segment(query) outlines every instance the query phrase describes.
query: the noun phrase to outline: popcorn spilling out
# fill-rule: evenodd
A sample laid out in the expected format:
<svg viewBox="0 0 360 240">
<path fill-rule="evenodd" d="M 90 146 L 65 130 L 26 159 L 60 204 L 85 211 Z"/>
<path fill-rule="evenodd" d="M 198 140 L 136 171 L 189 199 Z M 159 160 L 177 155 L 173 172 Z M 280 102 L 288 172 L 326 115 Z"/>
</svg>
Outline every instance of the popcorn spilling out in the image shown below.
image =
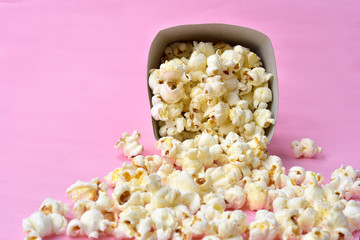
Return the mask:
<svg viewBox="0 0 360 240">
<path fill-rule="evenodd" d="M 302 157 L 311 158 L 316 155 L 315 154 L 323 152 L 321 147 L 317 147 L 316 143 L 312 140 L 308 138 L 302 138 L 300 142 L 296 140 L 292 141 L 290 146 L 293 148 L 294 155 L 297 159 L 298 158 Z"/>
<path fill-rule="evenodd" d="M 26 240 L 40 240 L 44 237 L 53 234 L 58 235 L 64 233 L 67 225 L 67 219 L 65 218 L 66 214 L 70 211 L 70 207 L 62 202 L 49 198 L 47 198 L 40 207 L 39 211 L 35 212 L 29 217 L 23 220 L 22 224 L 25 233 L 27 233 Z"/>
<path fill-rule="evenodd" d="M 151 113 L 153 118 L 159 122 L 159 136 L 171 136 L 178 140 L 192 139 L 201 132 L 213 133 L 224 138 L 228 133 L 233 132 L 248 141 L 252 139 L 254 135 L 259 134 L 264 135 L 265 129 L 275 122 L 267 104 L 272 101 L 272 92 L 268 85 L 272 78 L 272 74 L 266 72 L 259 57 L 248 49 L 239 45 L 233 47 L 225 43 L 212 44 L 212 43 L 195 42 L 193 43 L 175 43 L 166 48 L 164 53 L 163 62 L 158 69 L 152 69 L 149 78 L 149 85 L 153 92 Z"/>
<path fill-rule="evenodd" d="M 125 132 L 115 148 L 122 149 L 125 155 L 131 159 L 131 163 L 125 163 L 105 176 L 104 183 L 97 177 L 88 182 L 78 180 L 66 190 L 67 197 L 73 201 L 72 211 L 74 218 L 67 223 L 66 215 L 71 208 L 64 203 L 49 198 L 44 201 L 39 210 L 23 221 L 23 228 L 27 235 L 26 239 L 40 239 L 48 235 L 66 232 L 69 237 L 86 236 L 95 240 L 107 234 L 118 239 L 128 238 L 137 239 L 185 239 L 230 240 L 321 239 L 325 240 L 340 239 L 352 239 L 352 232 L 360 230 L 360 202 L 353 200 L 354 196 L 360 196 L 360 171 L 350 166 L 342 166 L 334 171 L 329 184 L 325 184 L 322 175 L 297 166 L 291 167 L 286 175 L 281 158 L 267 154 L 268 140 L 263 130 L 275 122 L 267 108 L 272 99 L 272 91 L 267 87 L 272 75 L 265 72 L 259 57 L 248 49 L 240 46 L 233 47 L 225 43 L 216 44 L 200 42 L 189 43 L 174 43 L 166 47 L 163 58 L 164 62 L 158 70 L 153 70 L 149 78 L 149 84 L 154 92 L 152 114 L 155 120 L 159 120 L 161 138 L 155 145 L 162 155 L 142 156 L 143 146 L 138 143 L 140 135 L 136 130 L 131 136 Z M 322 150 L 311 139 L 303 139 L 293 145 L 295 156 L 311 157 Z M 255 220 L 248 224 L 246 215 L 242 210 L 257 210 Z M 114 189 L 109 195 L 109 187 Z"/>
<path fill-rule="evenodd" d="M 123 150 L 125 156 L 131 158 L 138 155 L 142 153 L 144 148 L 143 146 L 139 144 L 139 140 L 141 136 L 141 134 L 137 131 L 135 130 L 132 134 L 131 136 L 126 132 L 122 134 L 122 136 L 118 142 L 114 145 L 114 148 L 118 150 L 121 149 Z"/>
</svg>

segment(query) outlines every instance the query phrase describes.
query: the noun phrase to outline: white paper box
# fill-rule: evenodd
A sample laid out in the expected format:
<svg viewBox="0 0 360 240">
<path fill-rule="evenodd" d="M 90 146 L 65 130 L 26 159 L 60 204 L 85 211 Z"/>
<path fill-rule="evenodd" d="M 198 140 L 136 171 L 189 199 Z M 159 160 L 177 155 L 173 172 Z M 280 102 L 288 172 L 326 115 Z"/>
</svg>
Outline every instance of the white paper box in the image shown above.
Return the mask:
<svg viewBox="0 0 360 240">
<path fill-rule="evenodd" d="M 183 25 L 173 27 L 162 30 L 157 34 L 152 43 L 149 52 L 147 68 L 147 79 L 149 76 L 149 70 L 155 68 L 159 68 L 165 47 L 174 42 L 188 42 L 199 41 L 216 43 L 221 41 L 232 45 L 241 45 L 248 48 L 257 54 L 261 59 L 267 72 L 272 73 L 274 78 L 270 81 L 270 87 L 273 93 L 273 101 L 268 105 L 271 111 L 275 120 L 275 123 L 266 129 L 265 133 L 270 141 L 273 135 L 276 123 L 278 108 L 279 91 L 278 90 L 278 82 L 275 59 L 273 48 L 270 39 L 264 34 L 258 31 L 248 28 L 239 26 L 224 24 L 216 24 L 205 24 Z M 160 139 L 158 122 L 152 118 L 153 131 L 156 139 Z M 150 106 L 151 108 L 151 99 L 153 95 L 147 80 Z"/>
</svg>

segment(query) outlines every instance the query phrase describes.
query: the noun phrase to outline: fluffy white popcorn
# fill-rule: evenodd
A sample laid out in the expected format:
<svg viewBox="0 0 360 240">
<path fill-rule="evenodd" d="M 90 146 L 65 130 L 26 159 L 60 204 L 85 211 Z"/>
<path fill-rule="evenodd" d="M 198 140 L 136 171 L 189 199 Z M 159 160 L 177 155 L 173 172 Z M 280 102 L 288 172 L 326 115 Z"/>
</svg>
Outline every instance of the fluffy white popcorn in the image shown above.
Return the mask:
<svg viewBox="0 0 360 240">
<path fill-rule="evenodd" d="M 120 213 L 117 227 L 113 230 L 113 235 L 117 238 L 119 239 L 124 238 L 131 238 L 135 237 L 136 233 L 136 226 L 139 224 L 140 220 L 145 218 L 148 212 L 147 211 L 144 207 L 138 206 L 130 206 Z"/>
<path fill-rule="evenodd" d="M 239 94 L 239 90 L 233 90 L 235 91 L 228 92 L 223 95 L 223 96 L 225 100 L 229 105 L 229 106 L 233 107 L 233 106 L 237 105 L 240 100 Z M 225 80 L 225 88 L 227 88 L 227 85 Z"/>
<path fill-rule="evenodd" d="M 258 109 L 254 111 L 254 119 L 256 124 L 262 128 L 266 128 L 270 126 L 270 124 L 274 124 L 275 122 L 276 121 L 272 118 L 271 117 L 271 111 L 267 109 Z"/>
<path fill-rule="evenodd" d="M 355 231 L 360 230 L 360 203 L 353 200 L 350 200 L 350 201 L 346 203 L 345 209 L 343 210 L 343 214 L 348 218 L 349 224 L 349 229 L 351 232 Z"/>
<path fill-rule="evenodd" d="M 152 173 L 157 172 L 161 165 L 162 165 L 163 161 L 161 157 L 157 155 L 150 156 L 146 156 L 138 155 L 132 159 L 132 165 L 138 168 L 143 168 L 148 174 Z"/>
<path fill-rule="evenodd" d="M 101 233 L 106 231 L 107 230 L 111 229 L 112 225 L 112 223 L 108 220 L 104 219 L 104 217 L 100 211 L 96 209 L 91 209 L 86 212 L 81 216 L 80 220 L 76 219 L 70 221 L 67 227 L 67 234 L 70 236 L 75 236 L 84 235 L 84 234 L 90 238 L 92 238 L 97 239 L 100 235 Z"/>
<path fill-rule="evenodd" d="M 275 213 L 275 217 L 277 221 L 279 224 L 279 228 L 278 237 L 279 235 L 281 239 L 291 239 L 295 238 L 295 239 L 300 237 L 302 231 L 296 219 L 298 215 L 298 211 L 294 209 L 283 209 L 285 210 L 278 211 Z"/>
<path fill-rule="evenodd" d="M 164 52 L 168 60 L 170 60 L 175 57 L 180 58 L 185 57 L 189 57 L 193 47 L 192 44 L 188 43 L 177 42 L 170 44 L 164 51 Z"/>
<path fill-rule="evenodd" d="M 305 179 L 305 172 L 306 172 L 304 168 L 297 166 L 296 166 L 289 169 L 289 173 L 288 175 L 290 179 L 294 179 L 295 183 L 298 185 L 302 184 Z"/>
<path fill-rule="evenodd" d="M 66 204 L 65 204 L 60 201 L 55 200 L 51 198 L 46 198 L 40 207 L 39 210 L 45 214 L 46 215 L 53 213 L 55 213 L 59 214 L 65 217 L 70 210 L 70 207 Z"/>
<path fill-rule="evenodd" d="M 245 186 L 245 192 L 247 195 L 247 200 L 249 207 L 250 210 L 269 209 L 269 202 L 270 200 L 267 193 L 268 191 L 266 183 L 262 181 L 258 181 L 256 182 L 250 183 Z"/>
<path fill-rule="evenodd" d="M 228 117 L 229 112 L 229 108 L 230 109 L 228 104 L 221 102 L 214 106 L 213 110 L 209 115 L 210 118 L 214 119 L 216 123 L 221 124 L 225 122 Z"/>
<path fill-rule="evenodd" d="M 194 48 L 194 50 L 205 55 L 206 57 L 210 57 L 208 56 L 215 54 L 215 49 L 212 43 L 210 42 L 202 42 L 198 43 L 195 41 L 193 42 Z"/>
<path fill-rule="evenodd" d="M 162 79 L 172 81 L 180 80 L 183 77 L 186 66 L 180 59 L 176 58 L 171 60 L 170 60 L 160 65 L 159 73 L 159 77 Z"/>
<path fill-rule="evenodd" d="M 79 200 L 84 199 L 92 200 L 96 200 L 98 196 L 98 188 L 97 181 L 100 181 L 97 177 L 90 182 L 84 182 L 79 180 L 74 184 L 69 187 L 66 191 L 67 195 L 68 198 L 73 200 L 74 203 Z"/>
<path fill-rule="evenodd" d="M 186 119 L 184 117 L 180 116 L 172 120 L 168 120 L 165 124 L 164 126 L 160 127 L 159 132 L 160 136 L 174 136 L 184 131 L 186 123 Z"/>
<path fill-rule="evenodd" d="M 344 215 L 343 211 L 345 206 L 341 203 L 338 203 L 332 208 L 328 215 L 326 215 L 325 220 L 325 225 L 329 228 L 331 229 L 344 228 L 348 229 L 349 227 L 349 223 L 348 218 Z"/>
<path fill-rule="evenodd" d="M 257 121 L 253 121 L 253 105 L 257 109 L 266 109 L 268 104 L 272 100 L 271 91 L 268 87 L 268 82 L 273 77 L 261 67 L 260 58 L 248 49 L 241 46 L 233 47 L 223 42 L 219 42 L 215 46 L 211 43 L 201 42 L 193 42 L 193 48 L 187 43 L 176 43 L 176 48 L 173 44 L 165 49 L 162 63 L 159 69 L 151 69 L 149 79 L 149 85 L 153 92 L 152 106 L 151 113 L 154 119 L 159 121 L 160 136 L 173 136 L 177 139 L 181 140 L 192 138 L 204 131 L 226 137 L 229 132 L 236 132 L 244 136 L 246 141 L 250 141 L 255 134 L 264 134 L 264 128 L 273 123 L 273 118 L 265 119 L 268 112 L 263 112 Z M 238 104 L 242 100 L 247 101 L 250 107 L 245 109 Z M 181 49 L 185 51 L 180 50 L 181 54 L 175 54 L 173 49 Z M 175 106 L 169 106 L 173 104 L 183 104 L 174 111 Z M 184 129 L 183 122 L 182 118 L 186 119 Z M 192 165 L 188 161 L 186 165 Z M 233 108 L 232 113 L 228 111 Z M 255 167 L 260 164 L 256 162 Z M 170 114 L 173 110 L 175 114 Z M 189 49 L 192 53 L 188 54 Z"/>
<path fill-rule="evenodd" d="M 105 177 L 105 181 L 112 187 L 113 187 L 117 184 L 127 182 L 139 182 L 143 177 L 146 173 L 145 169 L 143 168 L 137 168 L 127 163 L 124 163 L 122 167 L 118 168 L 111 172 L 106 176 Z"/>
<path fill-rule="evenodd" d="M 243 100 L 240 100 L 235 107 L 231 108 L 230 112 L 229 113 L 229 117 L 233 125 L 237 126 L 238 127 L 242 127 L 246 124 L 253 120 L 253 113 L 248 109 L 248 105 L 247 101 Z"/>
<path fill-rule="evenodd" d="M 351 233 L 348 229 L 344 228 L 336 228 L 331 231 L 331 238 L 329 239 L 337 239 L 341 240 L 339 239 L 346 240 L 352 240 L 354 239 Z"/>
<path fill-rule="evenodd" d="M 142 153 L 144 148 L 143 145 L 139 144 L 139 140 L 141 136 L 139 132 L 136 129 L 132 134 L 131 136 L 126 132 L 122 134 L 122 136 L 119 141 L 115 144 L 114 148 L 118 150 L 121 149 L 123 150 L 125 156 L 130 157 L 130 158 L 138 155 Z"/>
<path fill-rule="evenodd" d="M 270 73 L 266 73 L 264 68 L 260 67 L 256 67 L 246 73 L 249 77 L 250 75 L 249 84 L 253 86 L 258 86 L 268 81 L 272 78 L 272 74 Z"/>
<path fill-rule="evenodd" d="M 129 184 L 124 183 L 116 186 L 112 195 L 115 205 L 119 210 L 123 210 L 129 207 L 130 206 L 143 206 L 144 204 L 140 191 L 132 192 L 132 191 L 128 185 Z"/>
<path fill-rule="evenodd" d="M 316 185 L 309 185 L 305 190 L 304 195 L 305 199 L 309 202 L 312 203 L 318 200 L 320 201 L 324 201 L 325 197 L 325 196 L 324 192 L 322 188 Z"/>
<path fill-rule="evenodd" d="M 210 226 L 209 221 L 205 215 L 200 211 L 195 214 L 197 215 L 193 215 L 189 218 L 184 219 L 182 226 L 183 232 L 186 232 L 191 233 L 192 237 L 199 237 L 206 233 L 209 230 Z"/>
<path fill-rule="evenodd" d="M 242 67 L 244 60 L 243 56 L 239 53 L 237 51 L 231 50 L 225 50 L 221 55 L 222 64 L 225 69 L 229 72 L 235 70 L 235 71 L 239 71 Z"/>
<path fill-rule="evenodd" d="M 155 225 L 157 239 L 161 240 L 164 239 L 170 239 L 173 233 L 173 232 L 177 226 L 177 223 L 175 213 L 171 208 L 160 208 L 151 212 L 151 218 Z"/>
<path fill-rule="evenodd" d="M 306 234 L 302 237 L 302 240 L 330 240 L 330 236 L 328 232 L 324 230 L 317 227 L 313 228 L 312 227 L 311 231 Z"/>
<path fill-rule="evenodd" d="M 251 68 L 262 66 L 262 64 L 261 60 L 255 53 L 250 51 L 249 49 L 239 45 L 238 45 L 234 47 L 234 50 L 238 52 L 244 56 L 244 67 Z"/>
<path fill-rule="evenodd" d="M 205 55 L 199 52 L 195 51 L 192 53 L 187 66 L 189 71 L 198 71 L 198 70 L 202 71 L 206 69 L 207 59 Z"/>
<path fill-rule="evenodd" d="M 67 224 L 67 221 L 65 217 L 57 213 L 50 213 L 47 215 L 40 211 L 31 214 L 29 218 L 23 219 L 22 223 L 23 229 L 28 235 L 26 239 L 41 239 L 41 238 L 52 234 L 52 233 L 57 235 L 64 232 Z"/>
<path fill-rule="evenodd" d="M 317 212 L 311 207 L 307 207 L 304 211 L 301 212 L 297 220 L 297 221 L 299 225 L 303 230 L 303 231 L 307 232 L 311 231 L 312 228 L 317 225 L 320 220 L 319 220 Z"/>
<path fill-rule="evenodd" d="M 168 120 L 169 116 L 169 114 L 167 110 L 168 105 L 162 102 L 161 102 L 159 103 L 158 103 L 151 108 L 151 114 L 154 119 L 157 120 L 165 121 Z"/>
<path fill-rule="evenodd" d="M 235 209 L 239 209 L 245 204 L 246 200 L 246 195 L 243 189 L 239 186 L 235 186 L 225 191 L 224 196 L 224 197 L 226 204 L 226 208 Z"/>
<path fill-rule="evenodd" d="M 295 140 L 291 142 L 291 148 L 293 148 L 294 154 L 294 155 L 296 158 L 300 158 L 302 156 L 309 158 L 313 157 L 315 154 L 323 152 L 321 147 L 317 147 L 316 143 L 312 140 L 308 138 L 304 138 L 300 140 L 300 142 Z"/>
<path fill-rule="evenodd" d="M 278 231 L 279 225 L 273 213 L 266 210 L 260 210 L 256 212 L 255 221 L 251 222 L 249 226 L 249 240 L 272 240 L 276 238 Z"/>
<path fill-rule="evenodd" d="M 165 81 L 164 85 L 163 83 L 160 89 L 160 95 L 163 100 L 168 103 L 176 103 L 181 100 L 182 96 L 183 98 L 184 90 L 181 82 Z"/>
<path fill-rule="evenodd" d="M 257 108 L 263 103 L 266 103 L 265 109 L 267 107 L 267 103 L 271 101 L 272 101 L 272 92 L 270 88 L 266 87 L 260 87 L 256 89 L 255 88 L 254 95 L 254 100 L 253 105 L 256 109 Z"/>
<path fill-rule="evenodd" d="M 207 78 L 206 83 L 204 87 L 204 92 L 207 97 L 212 99 L 215 98 L 221 97 L 226 91 L 225 85 L 223 79 L 222 81 L 222 77 L 218 75 L 215 76 Z"/>
<path fill-rule="evenodd" d="M 159 94 L 160 92 L 161 84 L 163 84 L 164 80 L 160 78 L 159 72 L 160 71 L 155 69 L 150 73 L 149 78 L 149 86 L 153 91 L 154 94 Z M 155 105 L 154 102 L 153 105 Z"/>
</svg>

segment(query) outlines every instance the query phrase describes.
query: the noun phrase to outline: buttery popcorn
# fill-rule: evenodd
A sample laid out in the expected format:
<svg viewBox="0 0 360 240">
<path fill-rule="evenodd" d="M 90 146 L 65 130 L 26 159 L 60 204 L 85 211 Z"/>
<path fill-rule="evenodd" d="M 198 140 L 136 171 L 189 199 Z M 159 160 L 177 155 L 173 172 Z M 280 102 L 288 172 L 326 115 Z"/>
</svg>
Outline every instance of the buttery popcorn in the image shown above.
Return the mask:
<svg viewBox="0 0 360 240">
<path fill-rule="evenodd" d="M 60 201 L 55 200 L 51 198 L 46 198 L 40 207 L 39 210 L 45 214 L 46 215 L 53 213 L 55 213 L 59 214 L 65 217 L 70 210 L 70 207 L 66 204 L 65 204 Z"/>
<path fill-rule="evenodd" d="M 312 140 L 308 138 L 302 138 L 300 142 L 296 140 L 292 141 L 290 147 L 293 148 L 295 158 L 301 158 L 299 157 L 303 156 L 307 158 L 312 158 L 315 154 L 323 152 L 321 147 L 317 147 L 316 143 Z"/>
<path fill-rule="evenodd" d="M 27 218 L 23 220 L 22 224 L 24 232 L 28 233 L 26 239 L 40 239 L 43 237 L 53 234 L 57 235 L 62 233 L 66 230 L 67 221 L 65 217 L 57 213 L 50 213 L 46 215 L 43 212 L 39 211 L 32 214 Z"/>
<path fill-rule="evenodd" d="M 149 77 L 149 85 L 153 93 L 151 114 L 155 120 L 159 121 L 159 132 L 161 137 L 172 136 L 179 140 L 188 139 L 194 136 L 188 133 L 195 133 L 215 130 L 217 134 L 225 136 L 231 131 L 245 137 L 246 142 L 251 140 L 253 135 L 259 133 L 264 134 L 264 129 L 275 123 L 270 111 L 267 109 L 268 103 L 272 101 L 272 92 L 267 83 L 272 79 L 272 74 L 266 72 L 259 57 L 248 49 L 238 45 L 233 47 L 222 42 L 216 44 L 205 42 L 182 43 L 178 42 L 170 45 L 166 48 L 159 69 L 151 69 Z M 169 116 L 170 104 L 181 104 L 181 110 L 176 114 Z M 175 49 L 182 49 L 180 54 L 174 54 Z"/>
<path fill-rule="evenodd" d="M 275 122 L 268 107 L 272 99 L 272 92 L 268 85 L 272 77 L 262 66 L 261 59 L 248 49 L 238 45 L 233 47 L 225 43 L 178 43 L 171 44 L 165 49 L 160 68 L 150 71 L 149 85 L 153 92 L 151 115 L 158 121 L 160 138 L 156 145 L 162 155 L 142 156 L 143 146 L 139 144 L 140 133 L 134 131 L 132 135 L 124 133 L 115 148 L 123 150 L 125 155 L 130 158 L 132 164 L 126 163 L 105 176 L 106 185 L 96 178 L 88 182 L 78 181 L 67 189 L 67 194 L 74 204 L 72 211 L 74 218 L 68 224 L 64 216 L 69 212 L 69 206 L 53 199 L 46 199 L 38 211 L 22 222 L 28 239 L 40 239 L 51 234 L 60 234 L 66 230 L 68 236 L 86 236 L 95 239 L 105 234 L 118 238 L 147 239 L 240 239 L 351 239 L 353 232 L 360 229 L 360 203 L 349 199 L 360 194 L 360 170 L 342 166 L 332 174 L 330 183 L 324 185 L 324 176 L 297 166 L 291 168 L 287 174 L 280 158 L 268 155 L 265 129 Z M 309 138 L 292 144 L 295 156 L 311 157 L 322 150 Z M 245 214 L 240 209 L 257 210 L 255 220 L 248 225 Z M 108 196 L 108 185 L 113 188 L 112 196 Z"/>
<path fill-rule="evenodd" d="M 140 154 L 143 152 L 143 146 L 139 144 L 139 140 L 141 136 L 139 132 L 135 130 L 132 134 L 131 136 L 126 132 L 122 134 L 122 136 L 119 141 L 115 144 L 114 148 L 118 150 L 121 149 L 123 150 L 125 156 L 131 158 Z"/>
</svg>

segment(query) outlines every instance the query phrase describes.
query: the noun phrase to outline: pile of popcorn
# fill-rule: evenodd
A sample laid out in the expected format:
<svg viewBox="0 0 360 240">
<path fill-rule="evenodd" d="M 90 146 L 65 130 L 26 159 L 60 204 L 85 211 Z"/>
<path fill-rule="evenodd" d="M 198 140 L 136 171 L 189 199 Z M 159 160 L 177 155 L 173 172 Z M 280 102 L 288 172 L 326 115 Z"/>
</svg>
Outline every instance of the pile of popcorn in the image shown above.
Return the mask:
<svg viewBox="0 0 360 240">
<path fill-rule="evenodd" d="M 267 155 L 268 140 L 263 130 L 274 122 L 267 107 L 272 98 L 267 84 L 271 77 L 261 66 L 260 59 L 248 49 L 238 46 L 233 48 L 226 44 L 196 43 L 174 43 L 165 49 L 164 61 L 159 70 L 152 71 L 150 85 L 154 92 L 152 115 L 160 121 L 160 133 L 163 137 L 157 141 L 156 146 L 162 155 L 142 156 L 143 146 L 139 143 L 140 135 L 136 130 L 132 134 L 124 133 L 114 148 L 122 150 L 131 161 L 109 173 L 102 181 L 96 177 L 89 182 L 78 181 L 67 189 L 67 197 L 73 201 L 72 212 L 74 218 L 69 221 L 66 217 L 71 207 L 51 198 L 46 199 L 37 212 L 22 221 L 28 240 L 38 240 L 48 235 L 65 233 L 70 236 L 86 236 L 95 240 L 104 235 L 111 235 L 118 239 L 127 238 L 147 240 L 156 239 L 256 240 L 289 239 L 322 240 L 353 239 L 352 233 L 360 229 L 360 202 L 351 199 L 360 195 L 360 170 L 342 166 L 332 173 L 330 183 L 325 185 L 323 175 L 294 166 L 286 174 L 280 157 Z M 322 150 L 310 138 L 291 143 L 296 157 L 311 157 Z M 255 220 L 248 224 L 246 215 L 242 210 L 257 210 Z"/>
<path fill-rule="evenodd" d="M 149 78 L 149 85 L 153 92 L 151 113 L 153 118 L 159 121 L 159 136 L 171 136 L 179 140 L 190 139 L 205 131 L 209 133 L 224 137 L 231 132 L 236 133 L 247 140 L 251 140 L 257 134 L 264 135 L 264 128 L 268 127 L 276 121 L 271 116 L 271 111 L 267 108 L 272 99 L 272 92 L 269 86 L 269 82 L 272 78 L 272 74 L 266 72 L 259 57 L 248 49 L 239 45 L 232 47 L 225 43 L 213 44 L 209 42 L 193 43 L 175 43 L 166 48 L 160 69 L 152 69 Z"/>
</svg>

